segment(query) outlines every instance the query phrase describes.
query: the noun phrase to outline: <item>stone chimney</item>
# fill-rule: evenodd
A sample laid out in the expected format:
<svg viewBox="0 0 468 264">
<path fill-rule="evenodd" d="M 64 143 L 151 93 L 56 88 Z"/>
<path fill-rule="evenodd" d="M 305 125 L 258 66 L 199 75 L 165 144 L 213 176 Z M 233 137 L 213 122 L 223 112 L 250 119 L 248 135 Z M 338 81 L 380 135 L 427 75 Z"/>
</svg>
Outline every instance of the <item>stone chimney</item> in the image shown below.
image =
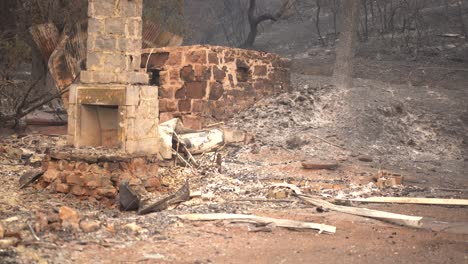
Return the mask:
<svg viewBox="0 0 468 264">
<path fill-rule="evenodd" d="M 81 73 L 81 83 L 117 83 L 148 84 L 148 74 L 140 69 L 141 60 L 142 38 L 142 12 L 143 0 L 89 0 L 88 21 L 87 64 L 86 71 Z"/>
<path fill-rule="evenodd" d="M 76 147 L 89 146 L 99 146 L 111 148 L 120 148 L 127 153 L 150 154 L 158 154 L 158 115 L 159 111 L 158 102 L 158 86 L 148 86 L 149 77 L 145 70 L 140 68 L 141 60 L 142 34 L 142 16 L 143 0 L 89 0 L 88 15 L 89 16 L 86 70 L 81 72 L 80 83 L 70 87 L 69 121 L 68 132 L 69 143 Z"/>
</svg>

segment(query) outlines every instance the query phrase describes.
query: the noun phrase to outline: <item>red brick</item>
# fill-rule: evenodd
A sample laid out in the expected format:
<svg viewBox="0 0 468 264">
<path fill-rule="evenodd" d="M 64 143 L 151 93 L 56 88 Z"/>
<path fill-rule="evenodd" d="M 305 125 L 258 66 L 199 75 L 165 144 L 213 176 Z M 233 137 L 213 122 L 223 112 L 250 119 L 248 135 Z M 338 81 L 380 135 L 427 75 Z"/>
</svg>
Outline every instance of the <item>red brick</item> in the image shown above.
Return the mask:
<svg viewBox="0 0 468 264">
<path fill-rule="evenodd" d="M 159 98 L 163 98 L 170 99 L 174 98 L 174 89 L 171 87 L 164 86 L 160 86 L 158 90 L 159 95 Z"/>
<path fill-rule="evenodd" d="M 141 158 L 136 158 L 132 160 L 129 165 L 130 171 L 134 174 L 142 174 L 142 170 L 145 170 L 146 164 L 145 160 Z"/>
<path fill-rule="evenodd" d="M 72 161 L 65 163 L 64 170 L 71 171 L 73 171 L 75 168 L 76 162 Z"/>
<path fill-rule="evenodd" d="M 76 196 L 83 196 L 87 194 L 86 189 L 81 186 L 77 185 L 75 185 L 71 187 L 70 192 L 72 194 Z"/>
<path fill-rule="evenodd" d="M 173 113 L 160 113 L 160 123 L 161 123 L 165 122 L 174 118 L 174 117 Z"/>
<path fill-rule="evenodd" d="M 101 196 L 109 198 L 115 198 L 117 194 L 117 190 L 114 188 L 101 188 L 97 189 L 97 193 L 100 197 Z"/>
<path fill-rule="evenodd" d="M 261 76 L 263 76 L 267 75 L 267 66 L 265 65 L 258 65 L 260 66 L 255 66 L 254 69 L 254 75 Z"/>
<path fill-rule="evenodd" d="M 83 185 L 84 183 L 82 177 L 82 173 L 76 172 L 77 173 L 72 173 L 66 176 L 66 181 L 68 184 L 77 185 Z"/>
<path fill-rule="evenodd" d="M 206 50 L 193 50 L 195 51 L 190 51 L 186 53 L 186 62 L 189 63 L 206 64 L 207 62 L 207 57 Z"/>
<path fill-rule="evenodd" d="M 149 175 L 157 175 L 157 174 L 159 170 L 159 165 L 156 163 L 152 163 L 154 164 L 149 164 L 149 166 L 148 171 Z"/>
<path fill-rule="evenodd" d="M 197 99 L 201 99 L 205 97 L 206 93 L 207 83 L 205 82 L 190 82 L 185 84 L 186 89 L 186 94 L 188 98 Z"/>
<path fill-rule="evenodd" d="M 160 190 L 161 188 L 161 180 L 159 178 L 155 177 L 151 177 L 145 181 L 145 188 L 149 191 L 153 191 Z"/>
<path fill-rule="evenodd" d="M 160 99 L 159 102 L 159 108 L 160 112 L 170 112 L 177 111 L 178 107 L 178 103 L 177 100 L 169 99 Z"/>
<path fill-rule="evenodd" d="M 57 166 L 58 170 L 63 171 L 67 168 L 68 162 L 64 160 L 60 160 L 57 162 Z"/>
<path fill-rule="evenodd" d="M 86 182 L 86 187 L 87 187 L 92 190 L 96 189 L 100 187 L 101 187 L 100 181 L 88 181 L 90 182 Z"/>
<path fill-rule="evenodd" d="M 180 100 L 178 103 L 178 110 L 181 112 L 190 112 L 191 110 L 191 100 L 189 99 L 185 99 L 187 100 Z"/>
<path fill-rule="evenodd" d="M 159 69 L 163 67 L 168 60 L 169 58 L 169 53 L 167 52 L 158 52 L 160 53 L 155 53 L 151 54 L 149 61 L 148 60 L 148 58 L 149 54 L 143 54 L 141 63 L 141 67 L 144 68 L 146 67 L 146 63 L 148 62 L 148 66 L 149 69 Z"/>
<path fill-rule="evenodd" d="M 171 69 L 169 72 L 171 82 L 172 81 L 179 81 L 180 79 L 180 74 L 178 70 L 176 69 Z"/>
<path fill-rule="evenodd" d="M 119 164 L 116 162 L 112 162 L 108 164 L 108 166 L 107 170 L 112 173 L 118 171 L 119 169 Z"/>
<path fill-rule="evenodd" d="M 202 121 L 201 117 L 190 115 L 186 115 L 182 117 L 182 120 L 185 127 L 193 129 L 198 130 L 202 129 Z"/>
<path fill-rule="evenodd" d="M 211 79 L 211 67 L 209 67 L 201 65 L 196 65 L 195 68 L 195 79 L 198 81 L 206 81 Z"/>
<path fill-rule="evenodd" d="M 205 100 L 192 100 L 192 113 L 202 114 L 200 115 L 203 117 L 211 117 L 211 110 L 209 106 L 209 102 Z"/>
<path fill-rule="evenodd" d="M 219 61 L 217 53 L 213 52 L 209 52 L 211 53 L 208 53 L 208 62 L 211 64 L 219 64 Z"/>
<path fill-rule="evenodd" d="M 186 99 L 187 95 L 187 89 L 185 84 L 184 86 L 177 90 L 175 94 L 175 98 L 178 99 Z"/>
<path fill-rule="evenodd" d="M 212 84 L 211 82 L 210 94 L 209 99 L 212 100 L 217 100 L 221 98 L 224 93 L 224 90 L 223 85 L 217 82 L 213 82 Z"/>
<path fill-rule="evenodd" d="M 187 65 L 189 66 L 184 66 L 180 71 L 180 76 L 181 80 L 185 81 L 186 82 L 195 81 L 195 72 L 192 65 Z"/>
<path fill-rule="evenodd" d="M 76 165 L 76 169 L 80 171 L 80 172 L 84 172 L 88 171 L 89 166 L 88 163 L 82 162 L 78 162 Z"/>
<path fill-rule="evenodd" d="M 94 174 L 99 174 L 103 172 L 103 168 L 97 164 L 91 164 L 89 167 L 89 172 L 96 173 Z"/>
<path fill-rule="evenodd" d="M 159 74 L 159 86 L 164 86 L 169 84 L 170 80 L 169 75 L 170 75 L 168 71 L 160 71 Z"/>
<path fill-rule="evenodd" d="M 171 52 L 168 59 L 165 64 L 171 66 L 178 65 L 182 64 L 182 53 L 180 52 Z"/>
<path fill-rule="evenodd" d="M 193 100 L 192 103 L 192 108 L 191 112 L 196 113 L 201 113 L 203 110 L 204 105 L 205 101 L 203 100 Z"/>
<path fill-rule="evenodd" d="M 62 183 L 57 183 L 55 186 L 55 191 L 59 193 L 69 193 L 70 189 L 69 185 Z"/>
<path fill-rule="evenodd" d="M 58 180 L 62 183 L 66 183 L 66 177 L 70 174 L 74 172 L 60 172 L 59 175 Z"/>
<path fill-rule="evenodd" d="M 42 178 L 43 178 L 45 182 L 50 183 L 54 182 L 58 177 L 60 172 L 56 170 L 52 169 L 51 170 L 47 170 L 44 174 Z"/>
<path fill-rule="evenodd" d="M 89 182 L 97 180 L 100 177 L 98 176 L 97 175 L 90 172 L 86 172 L 88 173 L 83 174 L 83 176 L 81 176 L 81 178 L 86 185 Z"/>
<path fill-rule="evenodd" d="M 221 69 L 217 66 L 213 66 L 213 71 L 214 79 L 217 81 L 223 81 L 225 79 L 226 75 L 226 74 L 225 70 Z"/>
<path fill-rule="evenodd" d="M 68 228 L 66 227 L 71 227 L 76 230 L 78 230 L 79 226 L 80 217 L 76 210 L 73 209 L 65 206 L 62 206 L 59 210 L 59 216 L 63 227 Z"/>
</svg>

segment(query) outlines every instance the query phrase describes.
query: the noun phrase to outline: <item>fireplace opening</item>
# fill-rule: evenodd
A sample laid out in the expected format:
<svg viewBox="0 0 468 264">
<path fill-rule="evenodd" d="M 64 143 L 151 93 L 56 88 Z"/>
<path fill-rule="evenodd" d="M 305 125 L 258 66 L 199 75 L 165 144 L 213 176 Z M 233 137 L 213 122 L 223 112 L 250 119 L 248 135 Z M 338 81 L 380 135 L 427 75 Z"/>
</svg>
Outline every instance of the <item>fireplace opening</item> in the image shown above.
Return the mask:
<svg viewBox="0 0 468 264">
<path fill-rule="evenodd" d="M 119 110 L 118 106 L 111 106 L 93 105 L 83 104 L 81 107 L 80 140 L 79 145 L 94 146 L 100 146 L 112 148 L 116 148 L 120 147 L 119 134 Z"/>
</svg>

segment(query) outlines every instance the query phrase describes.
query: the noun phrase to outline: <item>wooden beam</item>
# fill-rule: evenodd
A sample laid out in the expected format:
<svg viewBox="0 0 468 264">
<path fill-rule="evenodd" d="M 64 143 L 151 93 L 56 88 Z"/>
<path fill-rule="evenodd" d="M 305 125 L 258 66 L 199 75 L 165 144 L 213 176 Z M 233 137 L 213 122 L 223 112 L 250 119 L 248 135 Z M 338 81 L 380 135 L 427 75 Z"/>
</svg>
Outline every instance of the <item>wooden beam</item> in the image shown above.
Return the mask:
<svg viewBox="0 0 468 264">
<path fill-rule="evenodd" d="M 468 199 L 452 199 L 430 198 L 404 197 L 370 197 L 368 198 L 360 198 L 350 199 L 348 200 L 353 202 L 376 203 L 387 203 L 410 204 L 414 204 L 435 205 L 449 205 L 464 206 L 468 206 Z"/>
<path fill-rule="evenodd" d="M 197 221 L 204 221 L 227 220 L 249 220 L 253 221 L 257 223 L 266 224 L 273 224 L 280 227 L 302 229 L 311 229 L 320 230 L 320 232 L 335 233 L 336 231 L 336 227 L 327 225 L 308 222 L 296 221 L 284 219 L 278 219 L 253 215 L 237 214 L 225 214 L 221 213 L 219 214 L 195 214 L 177 215 L 176 217 L 184 220 Z"/>
<path fill-rule="evenodd" d="M 406 226 L 420 228 L 422 225 L 421 220 L 424 218 L 417 216 L 411 216 L 392 213 L 364 208 L 358 208 L 345 206 L 341 206 L 333 204 L 323 200 L 303 195 L 298 195 L 302 200 L 310 204 L 330 210 L 344 213 L 372 218 L 390 222 Z"/>
</svg>

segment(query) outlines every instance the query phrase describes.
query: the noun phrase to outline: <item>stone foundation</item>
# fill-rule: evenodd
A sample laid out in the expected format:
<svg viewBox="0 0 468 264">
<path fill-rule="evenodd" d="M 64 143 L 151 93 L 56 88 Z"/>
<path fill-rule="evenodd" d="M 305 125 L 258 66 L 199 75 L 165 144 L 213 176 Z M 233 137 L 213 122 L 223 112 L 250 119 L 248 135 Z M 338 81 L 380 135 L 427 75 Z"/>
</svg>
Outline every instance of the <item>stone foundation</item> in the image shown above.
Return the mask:
<svg viewBox="0 0 468 264">
<path fill-rule="evenodd" d="M 181 117 L 185 126 L 197 129 L 211 122 L 216 122 L 230 118 L 236 113 L 252 105 L 261 98 L 277 93 L 291 90 L 290 75 L 290 61 L 273 54 L 257 51 L 215 46 L 184 46 L 182 47 L 169 47 L 143 51 L 142 60 L 142 66 L 152 73 L 151 85 L 159 85 L 160 120 L 163 122 L 174 117 Z"/>
<path fill-rule="evenodd" d="M 158 161 L 153 158 L 147 157 L 136 157 L 126 156 L 121 153 L 117 155 L 95 156 L 83 152 L 82 154 L 61 152 L 53 154 L 43 165 L 45 172 L 37 184 L 43 188 L 49 187 L 55 192 L 68 194 L 69 193 L 79 197 L 92 197 L 100 200 L 104 198 L 115 199 L 118 192 L 118 188 L 121 183 L 125 181 L 134 189 L 139 191 L 139 193 L 152 192 L 161 190 L 161 182 L 157 175 L 159 167 Z"/>
</svg>

